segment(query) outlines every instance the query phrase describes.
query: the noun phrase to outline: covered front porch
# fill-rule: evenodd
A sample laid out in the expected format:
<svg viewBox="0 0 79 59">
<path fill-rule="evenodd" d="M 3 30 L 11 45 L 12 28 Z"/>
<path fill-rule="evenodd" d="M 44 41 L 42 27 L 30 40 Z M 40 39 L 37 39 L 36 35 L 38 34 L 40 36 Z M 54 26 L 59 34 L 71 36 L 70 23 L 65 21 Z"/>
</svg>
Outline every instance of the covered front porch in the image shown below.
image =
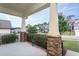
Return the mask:
<svg viewBox="0 0 79 59">
<path fill-rule="evenodd" d="M 33 55 L 43 55 L 47 56 L 45 55 L 52 56 L 61 56 L 62 54 L 61 39 L 60 32 L 59 34 L 58 21 L 58 15 L 56 7 L 56 4 L 54 3 L 48 4 L 50 3 L 19 3 L 17 4 L 13 3 L 15 4 L 7 3 L 9 4 L 3 3 L 4 4 L 0 4 L 0 12 L 3 13 L 9 14 L 12 15 L 19 17 L 23 18 L 22 19 L 21 29 L 20 36 L 20 42 L 18 43 L 11 44 L 10 46 L 13 45 L 13 46 L 9 48 L 13 49 L 11 51 L 14 51 L 17 53 L 12 52 L 14 53 L 11 52 L 12 54 L 13 55 L 30 55 L 28 56 Z M 27 33 L 25 23 L 25 21 L 28 17 L 29 16 L 32 14 L 44 9 L 48 7 L 50 7 L 50 16 L 49 27 L 49 31 L 47 35 L 47 50 L 46 51 L 42 49 L 41 49 L 38 47 L 30 45 L 29 44 L 27 41 L 28 37 L 27 39 Z M 8 50 L 6 51 L 5 49 L 7 49 L 7 47 L 8 46 L 10 45 L 7 45 L 6 44 L 6 48 L 3 50 L 5 51 L 0 50 L 0 52 L 4 53 L 0 55 L 7 55 L 5 54 L 9 55 L 11 54 L 8 54 L 9 51 Z M 27 49 L 25 51 L 22 49 Z M 22 52 L 22 53 L 19 52 L 23 51 Z"/>
<path fill-rule="evenodd" d="M 27 42 L 16 42 L 18 43 L 14 43 L 3 45 L 0 46 L 0 56 L 47 56 L 47 53 L 45 49 L 39 48 L 41 47 L 34 45 L 33 47 L 31 43 Z"/>
</svg>

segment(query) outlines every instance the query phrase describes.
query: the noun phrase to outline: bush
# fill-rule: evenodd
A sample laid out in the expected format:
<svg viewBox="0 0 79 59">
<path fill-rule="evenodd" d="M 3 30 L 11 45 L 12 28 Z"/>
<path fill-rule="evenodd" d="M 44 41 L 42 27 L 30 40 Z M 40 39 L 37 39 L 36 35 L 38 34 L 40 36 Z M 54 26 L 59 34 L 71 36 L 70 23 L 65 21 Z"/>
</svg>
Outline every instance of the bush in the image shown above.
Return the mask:
<svg viewBox="0 0 79 59">
<path fill-rule="evenodd" d="M 37 30 L 35 26 L 33 26 L 29 25 L 27 31 L 29 33 L 37 33 Z"/>
<path fill-rule="evenodd" d="M 16 41 L 17 38 L 18 40 L 18 36 L 15 34 L 6 34 L 8 35 L 4 35 L 1 37 L 2 43 L 2 44 L 11 43 L 12 43 Z"/>
<path fill-rule="evenodd" d="M 47 39 L 46 35 L 36 34 L 29 34 L 27 35 L 28 41 L 32 42 L 32 43 L 42 47 L 46 49 L 47 47 Z"/>
</svg>

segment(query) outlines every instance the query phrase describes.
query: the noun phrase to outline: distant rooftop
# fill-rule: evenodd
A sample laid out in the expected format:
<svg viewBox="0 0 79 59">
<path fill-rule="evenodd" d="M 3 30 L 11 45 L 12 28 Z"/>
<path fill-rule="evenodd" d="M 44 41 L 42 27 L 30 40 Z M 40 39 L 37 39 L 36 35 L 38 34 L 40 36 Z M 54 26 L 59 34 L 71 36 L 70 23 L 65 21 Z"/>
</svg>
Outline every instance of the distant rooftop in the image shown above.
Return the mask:
<svg viewBox="0 0 79 59">
<path fill-rule="evenodd" d="M 0 29 L 10 29 L 11 27 L 11 22 L 7 20 L 0 20 Z"/>
</svg>

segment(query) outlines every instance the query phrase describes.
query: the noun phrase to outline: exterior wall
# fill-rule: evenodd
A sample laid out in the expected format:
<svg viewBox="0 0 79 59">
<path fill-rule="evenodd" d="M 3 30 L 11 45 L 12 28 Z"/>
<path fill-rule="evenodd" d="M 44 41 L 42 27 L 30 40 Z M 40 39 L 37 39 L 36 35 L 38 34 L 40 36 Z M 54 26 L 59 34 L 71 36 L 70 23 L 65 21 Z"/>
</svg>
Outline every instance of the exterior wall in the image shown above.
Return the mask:
<svg viewBox="0 0 79 59">
<path fill-rule="evenodd" d="M 9 34 L 10 33 L 10 29 L 0 29 L 0 34 Z"/>
<path fill-rule="evenodd" d="M 75 30 L 75 36 L 79 36 L 79 30 Z"/>
</svg>

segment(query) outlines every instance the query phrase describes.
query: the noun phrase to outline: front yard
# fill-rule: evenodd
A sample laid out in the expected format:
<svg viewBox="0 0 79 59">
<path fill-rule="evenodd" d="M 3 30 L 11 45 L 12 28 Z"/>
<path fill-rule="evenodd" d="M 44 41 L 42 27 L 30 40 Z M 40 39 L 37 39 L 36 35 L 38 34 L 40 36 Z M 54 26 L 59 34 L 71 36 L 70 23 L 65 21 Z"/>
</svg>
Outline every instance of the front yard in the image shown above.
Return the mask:
<svg viewBox="0 0 79 59">
<path fill-rule="evenodd" d="M 79 52 L 79 41 L 74 41 L 68 40 L 64 40 L 63 44 L 64 48 L 66 48 L 76 52 Z"/>
<path fill-rule="evenodd" d="M 65 31 L 65 32 L 61 34 L 63 35 L 75 35 L 75 32 L 73 31 Z"/>
</svg>

